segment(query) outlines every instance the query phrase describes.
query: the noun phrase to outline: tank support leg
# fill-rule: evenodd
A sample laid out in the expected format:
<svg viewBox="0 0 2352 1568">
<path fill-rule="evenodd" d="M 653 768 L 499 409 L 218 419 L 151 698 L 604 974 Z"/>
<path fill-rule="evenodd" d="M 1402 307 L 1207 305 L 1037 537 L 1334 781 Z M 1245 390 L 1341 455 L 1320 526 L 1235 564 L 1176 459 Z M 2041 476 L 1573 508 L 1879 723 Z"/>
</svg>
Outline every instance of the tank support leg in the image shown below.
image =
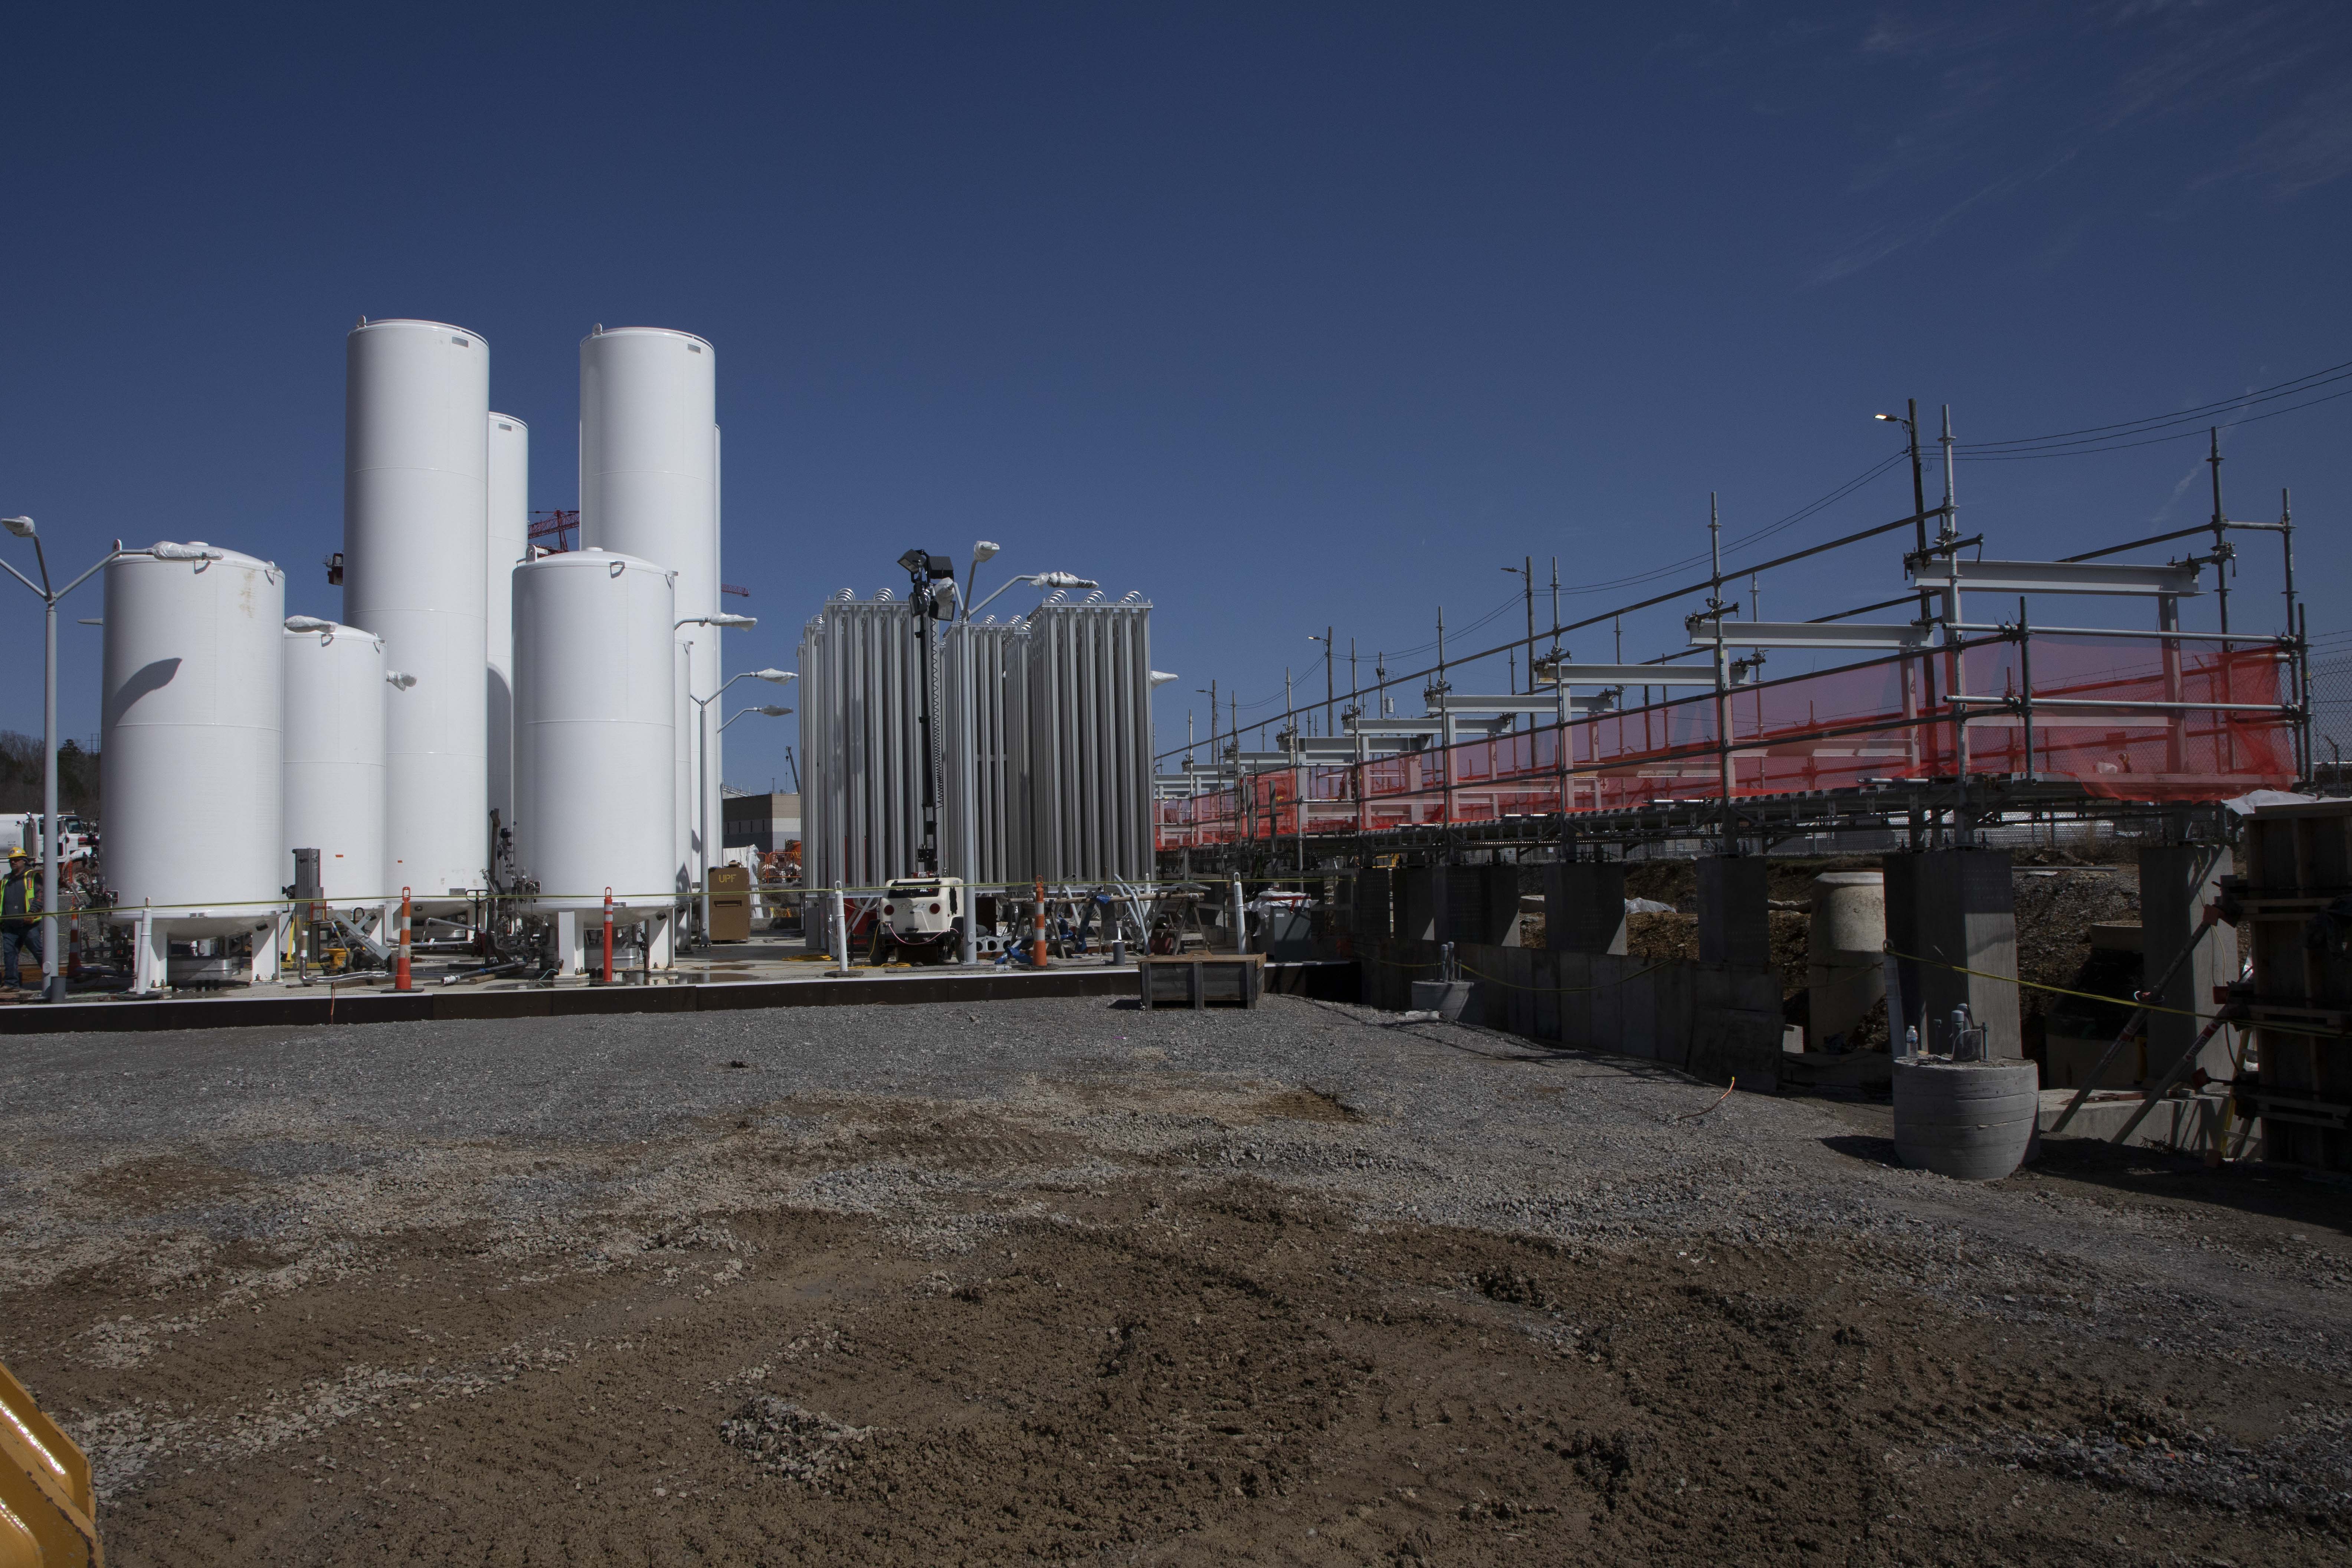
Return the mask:
<svg viewBox="0 0 2352 1568">
<path fill-rule="evenodd" d="M 133 947 L 133 994 L 143 996 L 160 994 L 167 985 L 169 927 L 167 923 L 156 921 L 151 914 L 142 913 L 138 924 Z"/>
<path fill-rule="evenodd" d="M 288 928 L 290 922 L 290 911 L 281 912 L 268 928 L 255 932 L 253 938 L 253 959 L 251 978 L 254 983 L 274 982 L 278 976 L 282 948 L 288 938 Z"/>
</svg>

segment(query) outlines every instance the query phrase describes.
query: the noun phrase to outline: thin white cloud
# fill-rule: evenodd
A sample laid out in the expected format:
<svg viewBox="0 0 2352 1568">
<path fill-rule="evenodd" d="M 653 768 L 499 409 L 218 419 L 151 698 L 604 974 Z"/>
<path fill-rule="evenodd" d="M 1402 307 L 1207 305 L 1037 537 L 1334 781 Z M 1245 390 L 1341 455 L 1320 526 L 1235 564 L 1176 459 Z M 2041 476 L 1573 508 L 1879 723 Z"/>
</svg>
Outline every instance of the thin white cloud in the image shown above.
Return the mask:
<svg viewBox="0 0 2352 1568">
<path fill-rule="evenodd" d="M 1897 6 L 1877 10 L 1861 28 L 1853 50 L 1879 76 L 1895 70 L 1916 78 L 1919 90 L 1906 105 L 1900 132 L 1854 168 L 1847 191 L 1876 207 L 1867 230 L 1805 275 L 1810 287 L 1843 280 L 2075 166 L 2083 197 L 2063 222 L 2064 235 L 2039 252 L 2043 264 L 2073 248 L 2105 216 L 2122 210 L 2173 212 L 2175 204 L 2148 186 L 2169 176 L 2177 197 L 2227 181 L 2259 180 L 2283 199 L 2352 174 L 2352 31 L 2340 24 L 2334 5 L 2292 0 L 2242 6 L 2192 0 L 2127 0 L 2098 13 L 2030 5 L 1964 9 Z M 2132 163 L 2132 141 L 2157 121 L 2191 114 L 2219 116 L 2252 128 L 2238 139 L 2219 141 L 2224 161 L 2200 176 Z M 1937 190 L 1965 181 L 1964 195 Z"/>
</svg>

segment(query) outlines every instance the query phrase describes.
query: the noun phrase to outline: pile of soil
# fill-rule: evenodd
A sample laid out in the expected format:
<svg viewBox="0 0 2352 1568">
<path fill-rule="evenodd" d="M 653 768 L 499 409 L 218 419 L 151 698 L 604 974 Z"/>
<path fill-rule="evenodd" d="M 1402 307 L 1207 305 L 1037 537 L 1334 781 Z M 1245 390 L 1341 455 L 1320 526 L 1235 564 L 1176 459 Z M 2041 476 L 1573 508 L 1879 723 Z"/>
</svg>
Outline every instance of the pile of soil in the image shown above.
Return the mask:
<svg viewBox="0 0 2352 1568">
<path fill-rule="evenodd" d="M 1628 953 L 1645 962 L 1698 961 L 1698 920 L 1695 914 L 1676 913 L 1636 913 L 1627 916 Z M 1807 989 L 1810 917 L 1803 912 L 1778 910 L 1769 911 L 1771 960 L 1781 974 L 1784 997 L 1800 994 Z"/>
<path fill-rule="evenodd" d="M 1633 862 L 1627 867 L 1626 895 L 1669 904 L 1685 912 L 1696 912 L 1697 893 L 1696 863 L 1688 859 Z M 1778 902 L 1793 903 L 1810 901 L 1813 879 L 1828 871 L 1879 870 L 1879 858 L 1868 855 L 1811 858 L 1771 858 L 1768 860 L 1768 898 Z"/>
<path fill-rule="evenodd" d="M 2053 874 L 2021 870 L 2014 877 L 2018 971 L 2021 1029 L 2029 1055 L 2038 1055 L 2053 1009 L 2069 999 L 2032 986 L 2047 985 L 2108 993 L 2115 982 L 2112 964 L 2095 963 L 2090 937 L 2094 923 L 2137 924 L 2141 917 L 2137 874 L 2135 867 L 2058 869 Z"/>
</svg>

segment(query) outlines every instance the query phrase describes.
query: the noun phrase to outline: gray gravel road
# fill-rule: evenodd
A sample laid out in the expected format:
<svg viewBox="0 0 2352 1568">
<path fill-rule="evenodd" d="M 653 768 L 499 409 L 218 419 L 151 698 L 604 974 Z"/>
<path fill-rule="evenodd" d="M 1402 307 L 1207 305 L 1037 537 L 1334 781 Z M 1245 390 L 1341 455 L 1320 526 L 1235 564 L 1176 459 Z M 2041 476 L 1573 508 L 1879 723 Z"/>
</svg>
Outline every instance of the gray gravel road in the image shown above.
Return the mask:
<svg viewBox="0 0 2352 1568">
<path fill-rule="evenodd" d="M 2256 1401 L 2242 1487 L 2290 1487 L 2326 1516 L 2352 1509 L 2351 1198 L 2339 1189 L 2246 1168 L 2217 1173 L 2144 1152 L 2063 1145 L 2011 1181 L 1977 1188 L 1896 1167 L 1869 1113 L 1820 1102 L 1732 1094 L 1635 1061 L 1548 1051 L 1492 1033 L 1284 997 L 1255 1012 L 1146 1013 L 1097 1000 L 14 1039 L 0 1050 L 0 1258 L 15 1291 L 134 1268 L 158 1289 L 212 1268 L 229 1243 L 268 1241 L 278 1259 L 236 1283 L 258 1298 L 347 1266 L 377 1237 L 426 1226 L 470 1226 L 530 1258 L 638 1247 L 645 1227 L 743 1199 L 745 1178 L 717 1152 L 740 1129 L 849 1147 L 888 1119 L 877 1107 L 985 1115 L 994 1152 L 969 1171 L 876 1153 L 812 1165 L 788 1194 L 793 1205 L 887 1221 L 942 1255 L 968 1248 L 1001 1217 L 968 1201 L 975 1188 L 1099 1184 L 1144 1165 L 1238 1173 L 1336 1205 L 1366 1225 L 1405 1222 L 1535 1238 L 1589 1257 L 1633 1247 L 1854 1247 L 1880 1280 L 1980 1320 L 2143 1357 L 2148 1390 L 2207 1388 L 2223 1367 L 2284 1374 L 2305 1396 Z M 126 1314 L 119 1332 L 89 1331 L 96 1353 L 135 1366 L 173 1331 Z M 131 1486 L 146 1462 L 85 1414 L 103 1471 Z M 91 1199 L 128 1182 L 173 1194 L 149 1215 Z M 0 1329 L 0 1356 L 52 1354 Z M 611 1156 L 594 1167 L 547 1158 L 558 1146 Z M 2080 1459 L 2085 1475 L 2137 1462 L 2120 1453 Z"/>
</svg>

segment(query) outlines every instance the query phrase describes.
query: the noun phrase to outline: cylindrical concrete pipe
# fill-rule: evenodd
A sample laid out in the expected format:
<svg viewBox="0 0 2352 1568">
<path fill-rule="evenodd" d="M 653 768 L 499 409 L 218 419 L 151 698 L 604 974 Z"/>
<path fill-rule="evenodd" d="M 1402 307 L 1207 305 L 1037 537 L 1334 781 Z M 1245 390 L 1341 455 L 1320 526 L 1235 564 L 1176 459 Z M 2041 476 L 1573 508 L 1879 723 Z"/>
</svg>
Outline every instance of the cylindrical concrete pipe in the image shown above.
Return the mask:
<svg viewBox="0 0 2352 1568">
<path fill-rule="evenodd" d="M 1993 1182 L 2011 1174 L 2029 1153 L 2037 1125 L 2040 1101 L 2038 1065 L 2031 1060 L 1959 1061 L 1916 1055 L 1898 1058 L 1893 1066 L 1894 1129 L 1898 1156 L 1907 1167 L 1932 1171 L 1959 1180 Z"/>
<path fill-rule="evenodd" d="M 1853 1032 L 1885 994 L 1883 951 L 1886 934 L 1884 877 L 1879 871 L 1826 872 L 1812 880 L 1809 943 L 1809 1046 L 1833 1052 L 1846 1048 Z"/>
</svg>

